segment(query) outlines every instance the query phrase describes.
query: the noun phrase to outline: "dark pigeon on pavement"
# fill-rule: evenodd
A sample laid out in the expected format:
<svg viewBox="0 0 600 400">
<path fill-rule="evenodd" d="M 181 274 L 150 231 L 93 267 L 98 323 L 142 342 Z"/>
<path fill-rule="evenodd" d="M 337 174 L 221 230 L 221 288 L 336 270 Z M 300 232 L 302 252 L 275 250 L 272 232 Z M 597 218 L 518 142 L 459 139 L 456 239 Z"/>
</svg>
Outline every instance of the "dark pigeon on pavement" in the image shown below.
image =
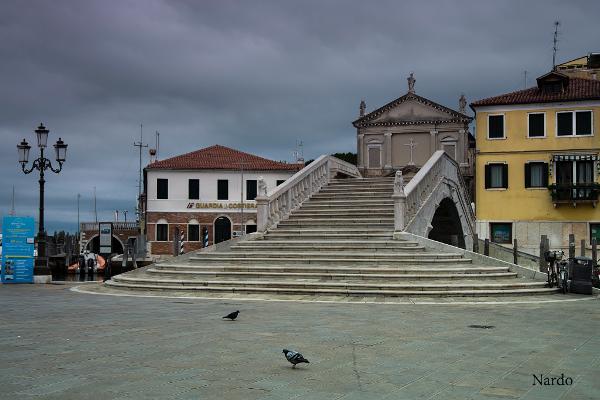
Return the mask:
<svg viewBox="0 0 600 400">
<path fill-rule="evenodd" d="M 310 362 L 306 359 L 305 359 L 303 355 L 298 352 L 285 349 L 283 349 L 282 353 L 284 353 L 286 358 L 289 362 L 293 364 L 293 368 L 295 368 L 296 364 L 303 363 L 308 363 Z"/>
<path fill-rule="evenodd" d="M 233 321 L 234 320 L 237 318 L 240 311 L 238 310 L 236 311 L 231 313 L 221 318 L 225 319 L 229 319 Z"/>
</svg>

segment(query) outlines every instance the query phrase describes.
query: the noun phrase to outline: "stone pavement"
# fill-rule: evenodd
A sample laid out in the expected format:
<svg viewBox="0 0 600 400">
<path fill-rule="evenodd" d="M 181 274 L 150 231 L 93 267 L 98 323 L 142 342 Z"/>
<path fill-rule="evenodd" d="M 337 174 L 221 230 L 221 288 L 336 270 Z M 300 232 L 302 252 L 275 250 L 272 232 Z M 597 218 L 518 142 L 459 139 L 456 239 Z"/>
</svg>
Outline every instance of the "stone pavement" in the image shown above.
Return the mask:
<svg viewBox="0 0 600 400">
<path fill-rule="evenodd" d="M 243 301 L 219 299 L 117 297 L 72 292 L 70 285 L 2 285 L 0 289 L 0 344 L 0 398 L 5 399 L 305 399 L 600 399 L 600 304 L 597 299 L 534 304 L 445 304 L 437 305 Z M 303 353 L 311 362 L 292 369 L 281 353 L 282 348 L 294 349 Z M 572 378 L 573 385 L 534 386 L 534 374 L 552 377 L 563 376 Z M 242 312 L 237 322 L 223 321 L 221 316 L 238 309 Z M 474 328 L 469 325 L 483 325 L 489 328 Z"/>
</svg>

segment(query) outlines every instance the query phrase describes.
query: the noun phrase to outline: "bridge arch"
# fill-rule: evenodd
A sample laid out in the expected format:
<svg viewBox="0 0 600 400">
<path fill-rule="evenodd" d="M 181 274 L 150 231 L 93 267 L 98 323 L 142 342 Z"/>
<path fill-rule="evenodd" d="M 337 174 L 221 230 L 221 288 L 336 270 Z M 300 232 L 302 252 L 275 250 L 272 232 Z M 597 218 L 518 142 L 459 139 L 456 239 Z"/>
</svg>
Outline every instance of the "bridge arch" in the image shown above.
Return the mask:
<svg viewBox="0 0 600 400">
<path fill-rule="evenodd" d="M 99 253 L 99 249 L 100 245 L 99 240 L 99 236 L 100 235 L 96 234 L 89 239 L 85 244 L 84 249 L 88 250 L 94 253 Z M 112 247 L 113 253 L 119 254 L 123 254 L 124 250 L 124 246 L 122 241 L 118 236 L 112 235 Z"/>
<path fill-rule="evenodd" d="M 437 207 L 432 218 L 427 238 L 465 249 L 465 237 L 458 211 L 452 199 L 445 197 Z"/>
</svg>

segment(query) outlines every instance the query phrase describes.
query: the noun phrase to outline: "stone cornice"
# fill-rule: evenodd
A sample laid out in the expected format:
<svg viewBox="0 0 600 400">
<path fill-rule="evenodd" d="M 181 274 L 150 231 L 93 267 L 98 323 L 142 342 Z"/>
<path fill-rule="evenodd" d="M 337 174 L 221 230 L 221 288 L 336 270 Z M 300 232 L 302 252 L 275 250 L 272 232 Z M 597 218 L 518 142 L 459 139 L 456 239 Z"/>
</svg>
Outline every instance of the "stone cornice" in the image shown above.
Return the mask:
<svg viewBox="0 0 600 400">
<path fill-rule="evenodd" d="M 425 98 L 409 92 L 405 95 L 381 107 L 354 121 L 353 124 L 356 128 L 374 126 L 391 126 L 414 125 L 428 124 L 451 123 L 467 123 L 471 122 L 473 118 L 441 105 Z M 415 121 L 381 122 L 370 122 L 373 120 L 394 107 L 409 100 L 413 100 L 433 108 L 451 115 L 452 117 L 444 120 L 436 119 L 419 120 Z"/>
</svg>

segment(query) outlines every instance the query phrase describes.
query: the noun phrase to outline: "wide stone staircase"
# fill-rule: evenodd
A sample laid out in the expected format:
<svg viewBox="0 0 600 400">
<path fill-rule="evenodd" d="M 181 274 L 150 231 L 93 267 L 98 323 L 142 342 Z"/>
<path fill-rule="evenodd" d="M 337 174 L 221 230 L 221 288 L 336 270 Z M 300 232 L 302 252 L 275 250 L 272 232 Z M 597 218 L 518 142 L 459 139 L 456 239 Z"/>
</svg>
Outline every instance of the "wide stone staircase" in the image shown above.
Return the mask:
<svg viewBox="0 0 600 400">
<path fill-rule="evenodd" d="M 386 297 L 391 296 L 470 296 L 535 295 L 555 293 L 554 289 L 545 288 L 544 282 L 522 278 L 505 266 L 477 265 L 457 252 L 441 252 L 426 248 L 417 242 L 394 239 L 393 177 L 333 179 L 274 228 L 254 239 L 238 241 L 225 251 L 197 252 L 114 277 L 105 284 L 111 288 L 129 290 L 193 292 L 197 294 L 208 293 L 242 293 L 277 298 L 277 295 Z"/>
</svg>

